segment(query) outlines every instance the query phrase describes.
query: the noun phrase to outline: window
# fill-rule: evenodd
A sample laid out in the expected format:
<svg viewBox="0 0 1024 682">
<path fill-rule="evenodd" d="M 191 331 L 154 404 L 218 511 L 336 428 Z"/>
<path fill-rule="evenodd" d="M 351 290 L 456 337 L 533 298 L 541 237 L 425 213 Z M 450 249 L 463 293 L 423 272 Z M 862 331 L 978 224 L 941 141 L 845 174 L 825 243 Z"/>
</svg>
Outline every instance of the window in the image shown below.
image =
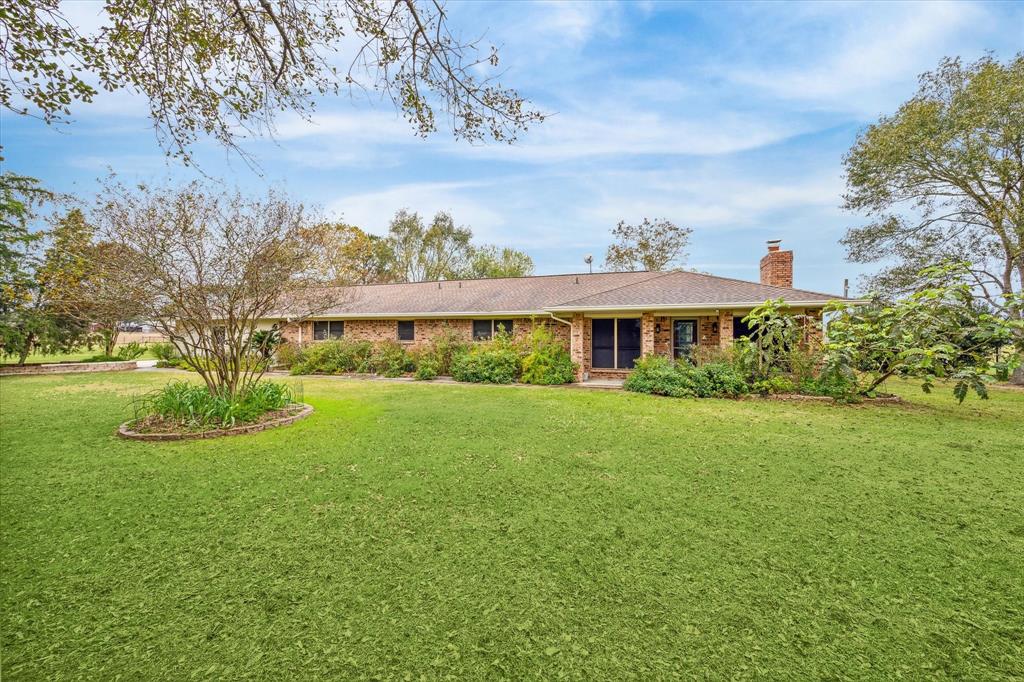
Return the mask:
<svg viewBox="0 0 1024 682">
<path fill-rule="evenodd" d="M 482 341 L 489 340 L 492 335 L 492 320 L 473 320 L 472 327 L 474 341 Z"/>
<path fill-rule="evenodd" d="M 749 336 L 751 331 L 748 324 L 742 320 L 747 316 L 745 314 L 739 313 L 734 316 L 733 321 L 733 339 L 737 339 Z"/>
<path fill-rule="evenodd" d="M 496 332 L 502 331 L 508 334 L 513 334 L 513 320 L 509 319 L 501 319 L 499 320 L 473 320 L 473 341 L 480 341 L 490 340 Z"/>
<path fill-rule="evenodd" d="M 344 322 L 339 320 L 333 320 L 331 321 L 314 321 L 313 326 L 313 336 L 314 340 L 320 340 L 335 339 L 343 337 L 344 331 Z"/>
<path fill-rule="evenodd" d="M 414 321 L 397 321 L 397 337 L 399 341 L 414 341 L 415 335 L 415 325 Z"/>
<path fill-rule="evenodd" d="M 634 367 L 635 361 L 641 354 L 641 318 L 599 318 L 592 320 L 591 326 L 592 352 L 592 367 L 600 369 L 630 369 Z"/>
<path fill-rule="evenodd" d="M 682 358 L 688 358 L 692 348 L 697 342 L 697 320 L 691 320 L 678 319 L 673 321 L 673 357 L 677 359 Z"/>
</svg>

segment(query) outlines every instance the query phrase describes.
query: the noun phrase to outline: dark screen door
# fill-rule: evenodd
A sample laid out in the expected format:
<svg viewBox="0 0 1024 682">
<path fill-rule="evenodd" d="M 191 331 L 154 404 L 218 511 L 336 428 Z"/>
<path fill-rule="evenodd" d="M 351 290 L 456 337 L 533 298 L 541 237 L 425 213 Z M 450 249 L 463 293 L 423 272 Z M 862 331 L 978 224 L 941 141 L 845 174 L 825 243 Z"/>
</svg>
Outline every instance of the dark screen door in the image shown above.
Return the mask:
<svg viewBox="0 0 1024 682">
<path fill-rule="evenodd" d="M 621 318 L 617 320 L 618 326 L 618 347 L 617 351 L 618 369 L 629 369 L 634 367 L 635 360 L 641 355 L 641 318 Z"/>
<path fill-rule="evenodd" d="M 592 319 L 592 366 L 596 368 L 614 368 L 614 338 L 615 332 L 614 319 Z"/>
</svg>

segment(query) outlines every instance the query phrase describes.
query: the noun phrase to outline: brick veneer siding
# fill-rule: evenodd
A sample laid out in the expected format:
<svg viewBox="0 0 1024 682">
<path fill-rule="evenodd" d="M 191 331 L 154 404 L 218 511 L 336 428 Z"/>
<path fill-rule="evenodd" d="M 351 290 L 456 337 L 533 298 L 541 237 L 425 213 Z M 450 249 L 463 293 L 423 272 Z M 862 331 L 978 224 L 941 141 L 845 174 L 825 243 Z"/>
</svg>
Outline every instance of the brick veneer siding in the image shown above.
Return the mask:
<svg viewBox="0 0 1024 682">
<path fill-rule="evenodd" d="M 770 246 L 767 254 L 760 260 L 760 283 L 773 286 L 792 288 L 793 284 L 793 251 L 780 251 L 778 245 Z"/>
<path fill-rule="evenodd" d="M 472 342 L 472 319 L 414 319 L 414 341 L 403 341 L 402 344 L 408 347 L 416 347 L 428 344 L 447 328 L 452 331 L 461 339 L 467 342 Z M 344 338 L 348 340 L 377 342 L 386 341 L 397 341 L 397 319 L 349 319 L 344 321 Z M 549 319 L 513 318 L 513 335 L 516 340 L 525 341 L 530 335 L 535 325 L 547 326 L 557 338 L 569 348 L 570 334 L 568 325 Z M 293 323 L 282 326 L 282 335 L 285 340 L 292 343 L 300 343 L 299 324 Z M 313 322 L 302 322 L 301 344 L 313 342 Z"/>
</svg>

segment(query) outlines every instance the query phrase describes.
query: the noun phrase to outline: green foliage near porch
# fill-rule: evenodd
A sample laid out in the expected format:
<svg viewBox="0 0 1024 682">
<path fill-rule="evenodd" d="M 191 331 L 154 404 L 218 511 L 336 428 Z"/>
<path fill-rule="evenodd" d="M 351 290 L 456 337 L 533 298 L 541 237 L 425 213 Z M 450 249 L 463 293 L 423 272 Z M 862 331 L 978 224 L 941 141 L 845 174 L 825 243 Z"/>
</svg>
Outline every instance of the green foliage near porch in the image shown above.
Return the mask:
<svg viewBox="0 0 1024 682">
<path fill-rule="evenodd" d="M 1021 556 L 1024 552 L 1024 467 L 1017 426 L 1024 418 L 1024 392 L 999 389 L 958 406 L 948 390 L 926 395 L 909 382 L 886 386 L 911 400 L 910 405 L 881 407 L 717 400 L 670 400 L 621 392 L 304 379 L 305 400 L 318 410 L 311 418 L 287 428 L 217 441 L 150 444 L 118 440 L 113 429 L 131 416 L 130 397 L 166 383 L 166 373 L 0 378 L 2 536 L 0 624 L 5 678 L 210 678 L 551 679 L 696 678 L 767 675 L 783 679 L 931 677 L 994 679 L 1024 676 Z"/>
</svg>

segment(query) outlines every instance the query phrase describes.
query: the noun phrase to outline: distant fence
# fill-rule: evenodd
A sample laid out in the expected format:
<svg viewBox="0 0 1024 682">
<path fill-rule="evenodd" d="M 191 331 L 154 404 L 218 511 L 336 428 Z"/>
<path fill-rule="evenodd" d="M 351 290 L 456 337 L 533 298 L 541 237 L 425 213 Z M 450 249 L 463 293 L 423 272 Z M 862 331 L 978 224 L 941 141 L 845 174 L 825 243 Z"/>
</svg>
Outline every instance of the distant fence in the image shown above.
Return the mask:
<svg viewBox="0 0 1024 682">
<path fill-rule="evenodd" d="M 165 335 L 155 332 L 120 332 L 117 341 L 118 345 L 122 345 L 134 342 L 142 344 L 161 342 L 165 342 L 169 339 Z"/>
</svg>

